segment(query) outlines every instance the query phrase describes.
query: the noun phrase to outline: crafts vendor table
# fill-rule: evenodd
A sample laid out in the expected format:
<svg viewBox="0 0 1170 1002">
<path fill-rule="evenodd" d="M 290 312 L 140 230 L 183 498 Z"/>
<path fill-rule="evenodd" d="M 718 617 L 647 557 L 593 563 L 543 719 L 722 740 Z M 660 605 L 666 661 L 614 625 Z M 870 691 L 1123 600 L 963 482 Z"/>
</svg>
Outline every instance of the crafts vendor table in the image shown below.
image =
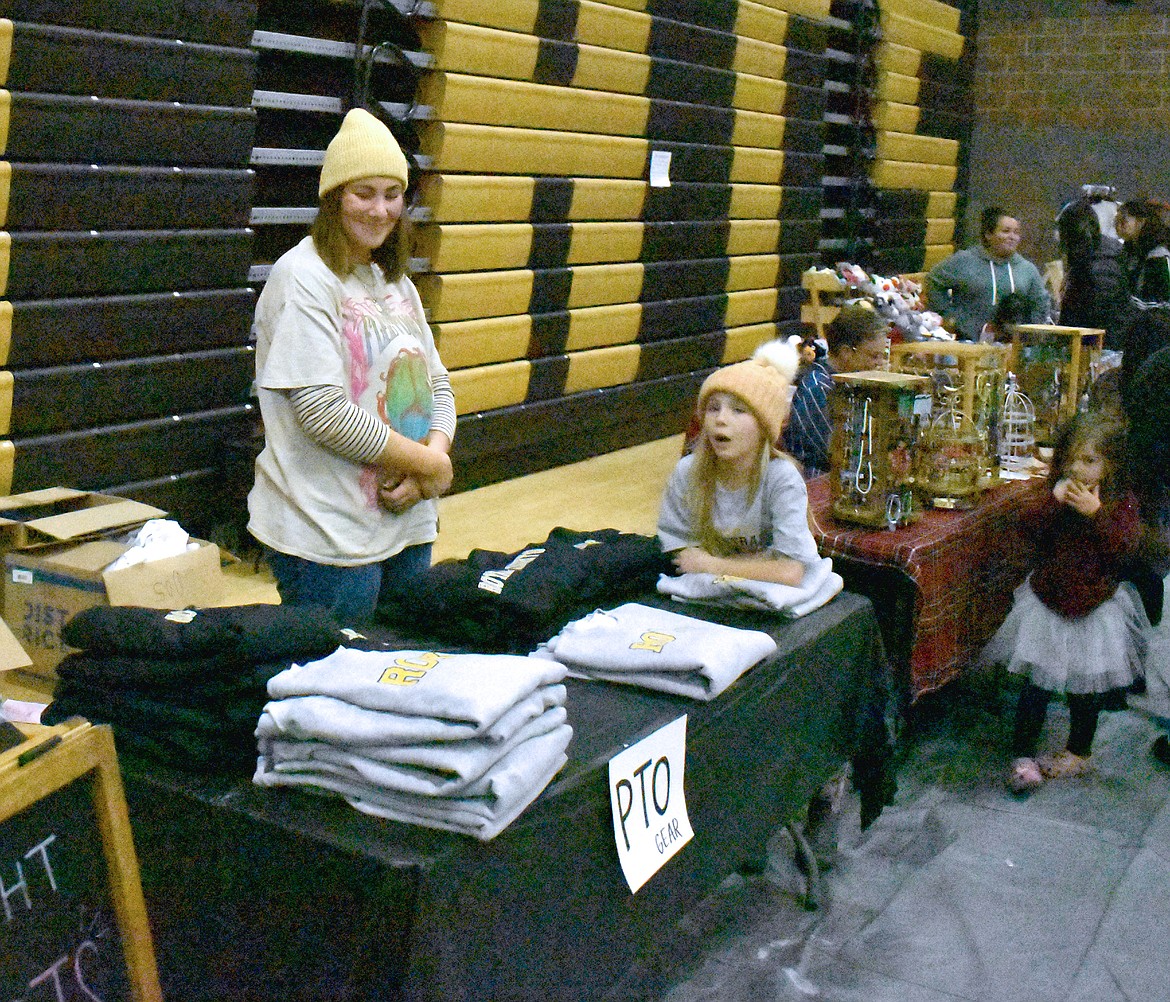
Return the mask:
<svg viewBox="0 0 1170 1002">
<path fill-rule="evenodd" d="M 829 474 L 808 481 L 810 510 L 815 518 L 814 535 L 821 553 L 831 557 L 849 588 L 872 597 L 892 665 L 902 674 L 903 691 L 911 701 L 955 678 L 998 628 L 1011 606 L 1013 589 L 1026 577 L 1032 551 L 1019 530 L 1019 511 L 1028 498 L 1045 487 L 1043 478 L 1004 481 L 984 492 L 972 510 L 925 510 L 914 524 L 891 531 L 848 524 L 832 518 Z"/>
<path fill-rule="evenodd" d="M 780 648 L 716 700 L 706 704 L 626 686 L 570 680 L 567 707 L 575 732 L 566 768 L 528 810 L 492 842 L 371 818 L 333 800 L 294 789 L 259 789 L 243 778 L 195 776 L 122 755 L 127 794 L 165 996 L 186 1002 L 247 1000 L 565 1000 L 597 997 L 621 978 L 643 948 L 746 859 L 759 857 L 772 830 L 795 815 L 846 758 L 854 757 L 855 782 L 888 798 L 888 696 L 880 632 L 868 599 L 845 592 L 827 606 L 793 623 L 753 614 L 687 612 L 772 631 Z M 687 713 L 686 799 L 695 837 L 633 896 L 619 868 L 610 815 L 606 763 L 622 748 Z"/>
</svg>

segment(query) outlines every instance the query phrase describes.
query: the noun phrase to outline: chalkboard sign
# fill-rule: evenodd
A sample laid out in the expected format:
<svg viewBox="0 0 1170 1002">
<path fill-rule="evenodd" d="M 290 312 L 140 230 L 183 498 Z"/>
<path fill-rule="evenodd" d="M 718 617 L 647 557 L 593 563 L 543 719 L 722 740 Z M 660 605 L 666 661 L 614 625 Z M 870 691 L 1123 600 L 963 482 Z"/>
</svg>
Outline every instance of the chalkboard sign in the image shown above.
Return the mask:
<svg viewBox="0 0 1170 1002">
<path fill-rule="evenodd" d="M 161 1002 L 161 994 L 111 729 L 74 721 L 46 729 L 0 756 L 0 1002 Z"/>
</svg>

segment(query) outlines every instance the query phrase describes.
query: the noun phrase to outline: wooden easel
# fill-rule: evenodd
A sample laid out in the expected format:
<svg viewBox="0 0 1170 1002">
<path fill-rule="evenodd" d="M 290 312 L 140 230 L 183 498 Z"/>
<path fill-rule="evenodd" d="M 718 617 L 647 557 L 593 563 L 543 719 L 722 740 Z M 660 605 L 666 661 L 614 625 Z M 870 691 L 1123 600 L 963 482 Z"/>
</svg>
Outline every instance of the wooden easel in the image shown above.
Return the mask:
<svg viewBox="0 0 1170 1002">
<path fill-rule="evenodd" d="M 134 1002 L 161 1002 L 162 996 L 122 783 L 110 726 L 94 726 L 79 718 L 53 727 L 38 727 L 25 742 L 0 754 L 0 829 L 15 816 L 74 783 L 88 783 L 107 872 L 109 898 L 120 935 L 131 995 Z M 72 819 L 63 816 L 58 822 L 67 829 Z"/>
</svg>

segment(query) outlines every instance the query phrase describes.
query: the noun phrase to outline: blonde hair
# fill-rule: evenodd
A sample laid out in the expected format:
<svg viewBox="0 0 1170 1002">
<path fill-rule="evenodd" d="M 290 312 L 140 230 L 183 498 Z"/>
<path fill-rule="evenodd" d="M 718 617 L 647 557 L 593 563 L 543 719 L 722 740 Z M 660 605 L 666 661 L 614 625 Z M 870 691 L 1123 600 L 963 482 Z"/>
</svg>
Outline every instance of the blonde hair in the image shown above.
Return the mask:
<svg viewBox="0 0 1170 1002">
<path fill-rule="evenodd" d="M 694 457 L 688 478 L 684 499 L 692 517 L 696 535 L 701 548 L 717 556 L 730 556 L 732 552 L 727 539 L 718 532 L 713 523 L 714 500 L 717 483 L 717 459 L 704 432 L 700 433 L 693 452 Z M 749 412 L 753 415 L 760 438 L 760 447 L 758 460 L 751 469 L 747 486 L 749 503 L 754 502 L 762 484 L 767 466 L 772 459 L 784 455 L 769 440 L 762 422 L 749 407 Z"/>
<path fill-rule="evenodd" d="M 353 271 L 354 263 L 350 260 L 348 239 L 342 223 L 341 202 L 344 185 L 329 191 L 321 197 L 318 213 L 310 231 L 316 251 L 331 271 L 343 279 Z M 378 264 L 388 282 L 393 282 L 406 273 L 412 247 L 412 226 L 405 208 L 385 241 L 371 252 L 371 261 Z"/>
</svg>

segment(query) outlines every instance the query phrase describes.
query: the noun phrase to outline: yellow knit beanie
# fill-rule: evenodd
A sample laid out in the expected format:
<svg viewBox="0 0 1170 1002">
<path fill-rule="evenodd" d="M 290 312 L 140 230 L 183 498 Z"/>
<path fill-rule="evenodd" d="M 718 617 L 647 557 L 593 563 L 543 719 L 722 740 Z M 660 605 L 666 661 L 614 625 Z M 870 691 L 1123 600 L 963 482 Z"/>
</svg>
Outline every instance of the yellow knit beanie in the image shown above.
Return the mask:
<svg viewBox="0 0 1170 1002">
<path fill-rule="evenodd" d="M 405 189 L 408 179 L 408 163 L 397 142 L 387 126 L 364 109 L 354 108 L 347 113 L 338 132 L 328 145 L 322 165 L 319 188 L 320 196 L 347 182 L 361 178 L 377 176 L 395 178 Z"/>
<path fill-rule="evenodd" d="M 757 418 L 771 443 L 778 443 L 790 407 L 793 383 L 799 364 L 799 356 L 796 347 L 790 342 L 775 340 L 759 347 L 751 359 L 719 369 L 707 377 L 700 390 L 698 408 L 701 416 L 712 393 L 721 392 L 733 394 L 747 404 Z"/>
</svg>

